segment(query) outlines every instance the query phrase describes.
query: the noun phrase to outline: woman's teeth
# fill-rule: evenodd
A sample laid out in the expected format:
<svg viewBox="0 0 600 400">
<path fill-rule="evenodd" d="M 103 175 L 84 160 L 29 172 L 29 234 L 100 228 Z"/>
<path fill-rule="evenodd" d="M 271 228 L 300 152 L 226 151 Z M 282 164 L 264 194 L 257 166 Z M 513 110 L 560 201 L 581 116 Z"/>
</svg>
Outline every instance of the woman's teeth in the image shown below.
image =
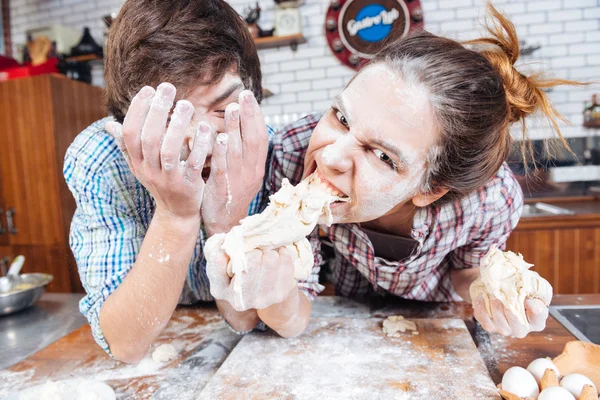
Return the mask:
<svg viewBox="0 0 600 400">
<path fill-rule="evenodd" d="M 340 191 L 332 187 L 330 183 L 320 178 L 318 174 L 315 174 L 314 177 L 313 182 L 318 184 L 322 186 L 329 195 L 334 196 L 339 198 L 339 201 L 346 201 L 346 199 L 349 199 L 347 195 Z"/>
</svg>

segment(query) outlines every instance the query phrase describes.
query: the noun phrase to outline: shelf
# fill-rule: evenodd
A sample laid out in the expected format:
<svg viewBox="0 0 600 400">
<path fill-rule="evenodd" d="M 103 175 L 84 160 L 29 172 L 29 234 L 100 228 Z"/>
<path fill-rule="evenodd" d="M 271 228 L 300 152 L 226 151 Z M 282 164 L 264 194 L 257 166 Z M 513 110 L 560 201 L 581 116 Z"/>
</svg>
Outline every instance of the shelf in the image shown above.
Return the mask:
<svg viewBox="0 0 600 400">
<path fill-rule="evenodd" d="M 262 91 L 262 98 L 265 99 L 273 96 L 275 94 L 272 92 L 268 89 L 267 88 L 263 88 Z"/>
<path fill-rule="evenodd" d="M 583 126 L 586 128 L 600 129 L 600 120 L 597 119 L 589 122 L 584 122 Z"/>
<path fill-rule="evenodd" d="M 99 61 L 103 60 L 103 58 L 95 54 L 87 54 L 83 55 L 67 57 L 64 59 L 69 62 L 84 62 L 95 61 Z"/>
<path fill-rule="evenodd" d="M 303 44 L 307 42 L 305 37 L 301 33 L 296 35 L 284 36 L 279 37 L 275 36 L 259 38 L 255 38 L 254 41 L 257 49 L 263 49 L 272 48 L 290 45 L 292 48 L 292 50 L 296 50 L 299 44 Z"/>
</svg>

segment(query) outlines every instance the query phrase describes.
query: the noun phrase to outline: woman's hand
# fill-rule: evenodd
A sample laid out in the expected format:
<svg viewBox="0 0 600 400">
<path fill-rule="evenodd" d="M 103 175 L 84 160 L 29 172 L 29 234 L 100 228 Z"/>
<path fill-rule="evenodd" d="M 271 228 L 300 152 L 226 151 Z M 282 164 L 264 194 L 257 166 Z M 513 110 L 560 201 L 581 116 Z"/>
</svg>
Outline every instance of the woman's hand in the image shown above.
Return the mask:
<svg viewBox="0 0 600 400">
<path fill-rule="evenodd" d="M 197 130 L 192 150 L 187 161 L 181 162 L 180 156 L 185 134 L 194 113 L 194 106 L 187 100 L 178 101 L 167 128 L 167 122 L 172 108 L 176 93 L 175 87 L 168 83 L 163 83 L 155 90 L 150 87 L 143 87 L 132 101 L 122 126 L 115 122 L 108 122 L 106 128 L 116 139 L 128 162 L 131 171 L 155 199 L 158 211 L 182 218 L 199 218 L 205 184 L 201 176 L 202 169 L 211 144 L 210 127 L 202 122 Z"/>
<path fill-rule="evenodd" d="M 523 338 L 530 332 L 536 332 L 544 330 L 548 316 L 548 309 L 542 301 L 538 299 L 525 299 L 525 309 L 528 322 L 525 324 L 521 323 L 518 319 L 512 312 L 505 308 L 501 301 L 490 297 L 491 316 L 489 314 L 483 297 L 478 297 L 473 303 L 475 317 L 486 331 L 500 334 L 506 336 L 513 336 L 519 338 Z"/>
<path fill-rule="evenodd" d="M 202 211 L 205 227 L 209 236 L 219 233 L 227 232 L 247 215 L 250 204 L 262 186 L 268 148 L 268 132 L 258 104 L 251 91 L 246 90 L 240 93 L 239 102 L 230 104 L 225 111 L 225 134 L 220 134 L 215 141 L 211 161 L 211 172 L 206 184 Z"/>
<path fill-rule="evenodd" d="M 294 270 L 293 261 L 286 248 L 282 248 L 277 251 L 273 250 L 264 251 L 256 250 L 246 253 L 247 271 L 235 274 L 231 279 L 227 272 L 229 259 L 223 251 L 216 251 L 207 262 L 206 270 L 210 283 L 211 294 L 217 299 L 226 301 L 238 312 L 254 309 L 263 309 L 275 304 L 283 303 L 293 291 L 297 289 L 297 282 L 294 278 Z"/>
</svg>

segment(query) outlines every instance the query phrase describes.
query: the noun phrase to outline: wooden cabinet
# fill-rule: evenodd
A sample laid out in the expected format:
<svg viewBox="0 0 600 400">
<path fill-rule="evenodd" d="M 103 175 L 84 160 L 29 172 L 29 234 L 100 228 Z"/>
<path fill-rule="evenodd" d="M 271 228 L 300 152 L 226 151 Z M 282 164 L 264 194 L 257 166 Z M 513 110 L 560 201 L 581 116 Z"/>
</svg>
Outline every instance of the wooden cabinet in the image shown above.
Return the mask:
<svg viewBox="0 0 600 400">
<path fill-rule="evenodd" d="M 37 77 L 18 79 L 0 83 L 0 125 L 4 131 L 0 135 L 0 209 L 5 210 L 0 216 L 0 224 L 3 229 L 0 234 L 0 259 L 5 256 L 12 258 L 22 253 L 27 259 L 22 272 L 45 272 L 54 275 L 54 280 L 47 290 L 57 292 L 80 291 L 81 287 L 73 258 L 68 245 L 69 226 L 75 207 L 75 202 L 64 181 L 62 173 L 63 161 L 66 150 L 76 136 L 91 123 L 106 115 L 102 89 L 56 75 L 46 75 Z"/>
<path fill-rule="evenodd" d="M 550 282 L 556 294 L 583 294 L 600 293 L 600 214 L 580 214 L 572 216 L 533 218 L 523 219 L 512 234 L 507 244 L 507 249 L 513 251 L 522 253 L 526 261 L 535 265 L 533 269 Z"/>
</svg>

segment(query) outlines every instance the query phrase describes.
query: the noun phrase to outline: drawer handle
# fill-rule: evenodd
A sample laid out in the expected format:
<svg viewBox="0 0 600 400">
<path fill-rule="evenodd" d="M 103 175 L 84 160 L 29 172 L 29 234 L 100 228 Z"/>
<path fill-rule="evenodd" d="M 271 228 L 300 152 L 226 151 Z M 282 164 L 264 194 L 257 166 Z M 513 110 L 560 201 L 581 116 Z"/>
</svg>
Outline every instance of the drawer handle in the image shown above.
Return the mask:
<svg viewBox="0 0 600 400">
<path fill-rule="evenodd" d="M 2 220 L 0 219 L 0 235 L 4 234 L 6 233 L 6 229 L 3 228 L 2 224 Z M 0 217 L 1 217 L 4 212 L 4 209 L 0 208 Z"/>
<path fill-rule="evenodd" d="M 7 256 L 6 256 L 1 259 L 0 260 L 0 268 L 1 276 L 7 276 L 8 271 L 8 267 L 10 260 L 11 259 Z"/>
<path fill-rule="evenodd" d="M 6 211 L 7 226 L 8 230 L 9 233 L 14 235 L 18 233 L 18 229 L 14 226 L 13 216 L 15 213 L 15 208 L 11 208 Z"/>
</svg>

